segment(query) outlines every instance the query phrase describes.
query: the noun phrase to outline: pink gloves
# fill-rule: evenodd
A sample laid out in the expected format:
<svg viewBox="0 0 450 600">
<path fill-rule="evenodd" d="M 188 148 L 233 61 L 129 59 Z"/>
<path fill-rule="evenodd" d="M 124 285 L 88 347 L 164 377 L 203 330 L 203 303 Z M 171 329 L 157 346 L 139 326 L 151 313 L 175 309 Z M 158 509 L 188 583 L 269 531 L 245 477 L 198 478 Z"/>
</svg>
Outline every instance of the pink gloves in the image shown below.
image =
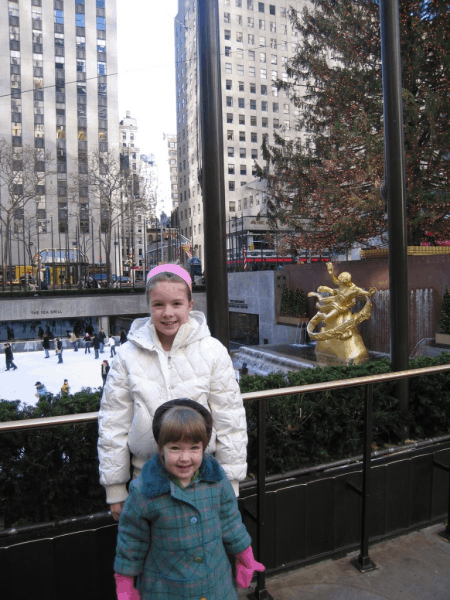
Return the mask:
<svg viewBox="0 0 450 600">
<path fill-rule="evenodd" d="M 140 600 L 139 592 L 135 589 L 134 584 L 134 577 L 130 576 L 126 576 L 115 573 L 117 598 L 120 600 Z"/>
<path fill-rule="evenodd" d="M 236 560 L 236 578 L 238 587 L 242 589 L 248 588 L 252 579 L 254 572 L 257 571 L 261 572 L 265 570 L 265 567 L 254 559 L 252 548 L 249 546 L 248 548 L 235 556 Z"/>
</svg>

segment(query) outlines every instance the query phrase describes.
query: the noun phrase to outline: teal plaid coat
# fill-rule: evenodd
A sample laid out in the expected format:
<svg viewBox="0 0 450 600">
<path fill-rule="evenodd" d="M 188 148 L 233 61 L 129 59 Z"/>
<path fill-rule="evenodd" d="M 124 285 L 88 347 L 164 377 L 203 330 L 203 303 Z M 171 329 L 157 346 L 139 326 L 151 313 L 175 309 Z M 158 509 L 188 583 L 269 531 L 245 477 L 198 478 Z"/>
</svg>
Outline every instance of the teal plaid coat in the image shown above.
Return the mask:
<svg viewBox="0 0 450 600">
<path fill-rule="evenodd" d="M 177 486 L 170 478 L 158 455 L 147 461 L 140 476 L 131 483 L 129 495 L 121 513 L 115 562 L 114 567 L 116 573 L 137 577 L 136 586 L 143 600 L 232 600 L 237 594 L 227 553 L 235 555 L 249 547 L 252 541 L 242 522 L 233 489 L 222 468 L 212 456 L 205 454 L 196 480 L 184 489 Z"/>
</svg>

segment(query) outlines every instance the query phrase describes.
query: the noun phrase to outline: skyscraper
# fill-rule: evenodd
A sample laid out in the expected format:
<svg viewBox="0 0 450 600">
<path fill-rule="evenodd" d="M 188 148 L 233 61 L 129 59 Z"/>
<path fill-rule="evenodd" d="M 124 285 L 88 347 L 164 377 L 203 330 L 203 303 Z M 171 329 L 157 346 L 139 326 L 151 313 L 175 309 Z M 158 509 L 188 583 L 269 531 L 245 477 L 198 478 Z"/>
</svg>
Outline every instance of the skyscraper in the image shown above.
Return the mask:
<svg viewBox="0 0 450 600">
<path fill-rule="evenodd" d="M 74 248 L 84 237 L 84 246 L 95 262 L 99 261 L 101 228 L 100 207 L 90 194 L 87 183 L 88 155 L 93 152 L 105 153 L 112 152 L 119 158 L 119 133 L 118 122 L 116 0 L 2 0 L 0 7 L 0 137 L 11 143 L 19 160 L 22 148 L 31 146 L 42 151 L 51 151 L 55 160 L 54 166 L 36 163 L 36 168 L 45 172 L 45 184 L 36 189 L 36 195 L 15 213 L 13 227 L 17 233 L 24 227 L 28 227 L 28 237 L 34 239 L 34 252 L 39 248 Z M 2 207 L 7 201 L 8 192 L 3 185 L 1 191 Z M 22 261 L 13 251 L 13 264 Z"/>
<path fill-rule="evenodd" d="M 296 32 L 292 30 L 287 13 L 290 6 L 300 10 L 305 0 L 273 0 L 269 3 L 250 0 L 219 0 L 219 14 L 224 157 L 226 201 L 228 219 L 236 214 L 236 190 L 254 180 L 255 161 L 262 162 L 260 148 L 265 133 L 273 142 L 273 130 L 280 129 L 286 139 L 298 135 L 295 131 L 297 112 L 290 102 L 288 92 L 278 91 L 273 82 L 287 77 L 284 66 L 290 56 L 296 52 L 298 42 Z M 199 99 L 197 47 L 197 0 L 178 0 L 178 13 L 174 21 L 175 34 L 179 195 L 179 217 L 181 233 L 192 240 L 195 254 L 203 259 L 203 213 L 202 198 L 198 177 L 199 152 L 201 147 L 198 124 L 198 105 Z"/>
</svg>

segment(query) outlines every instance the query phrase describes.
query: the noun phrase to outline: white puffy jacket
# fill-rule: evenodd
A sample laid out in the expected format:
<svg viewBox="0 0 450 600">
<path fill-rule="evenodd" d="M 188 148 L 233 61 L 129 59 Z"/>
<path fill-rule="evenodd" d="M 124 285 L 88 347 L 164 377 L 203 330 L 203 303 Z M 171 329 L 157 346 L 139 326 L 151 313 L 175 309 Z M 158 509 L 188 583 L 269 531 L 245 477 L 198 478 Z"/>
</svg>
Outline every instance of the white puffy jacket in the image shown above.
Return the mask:
<svg viewBox="0 0 450 600">
<path fill-rule="evenodd" d="M 117 348 L 117 354 L 112 363 L 103 393 L 99 415 L 99 438 L 98 447 L 100 466 L 100 482 L 106 489 L 107 503 L 112 504 L 123 501 L 127 498 L 126 484 L 130 479 L 130 451 L 135 477 L 139 474 L 145 462 L 158 450 L 152 432 L 152 420 L 157 407 L 169 400 L 183 397 L 193 399 L 211 410 L 213 421 L 213 433 L 207 451 L 215 454 L 237 492 L 238 482 L 245 478 L 247 469 L 246 458 L 247 439 L 245 410 L 229 354 L 224 346 L 216 339 L 211 337 L 204 314 L 198 311 L 191 311 L 187 323 L 181 326 L 169 352 L 163 349 L 151 318 L 141 318 L 134 321 L 128 334 L 128 342 Z"/>
</svg>

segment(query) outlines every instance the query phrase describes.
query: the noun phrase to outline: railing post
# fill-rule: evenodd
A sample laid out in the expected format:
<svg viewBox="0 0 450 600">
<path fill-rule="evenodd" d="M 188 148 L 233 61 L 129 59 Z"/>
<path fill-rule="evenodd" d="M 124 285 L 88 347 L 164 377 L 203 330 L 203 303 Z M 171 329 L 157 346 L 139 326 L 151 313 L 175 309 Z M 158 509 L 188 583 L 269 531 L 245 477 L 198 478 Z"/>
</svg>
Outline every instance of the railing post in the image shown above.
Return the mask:
<svg viewBox="0 0 450 600">
<path fill-rule="evenodd" d="M 445 539 L 450 542 L 450 466 L 446 466 L 439 462 L 434 460 L 433 463 L 434 466 L 449 473 L 449 484 L 448 497 L 447 520 L 447 524 L 445 529 L 439 532 L 439 535 Z"/>
<path fill-rule="evenodd" d="M 266 502 L 265 489 L 266 467 L 266 399 L 263 398 L 258 401 L 257 424 L 257 444 L 258 448 L 257 463 L 257 535 L 258 539 L 257 548 L 257 557 L 260 562 L 264 564 L 266 555 L 265 550 L 267 546 L 265 521 L 266 519 Z M 257 572 L 257 583 L 255 591 L 248 595 L 249 600 L 273 600 L 273 597 L 270 595 L 265 586 L 265 572 Z"/>
<path fill-rule="evenodd" d="M 361 507 L 361 548 L 359 556 L 351 561 L 352 565 L 362 572 L 366 572 L 375 569 L 376 565 L 370 560 L 368 547 L 369 545 L 369 536 L 370 516 L 369 512 L 370 488 L 371 450 L 372 434 L 372 416 L 373 394 L 373 384 L 366 384 L 365 389 L 364 416 L 364 438 L 363 461 L 362 486 L 361 490 L 351 486 L 362 498 Z"/>
</svg>

